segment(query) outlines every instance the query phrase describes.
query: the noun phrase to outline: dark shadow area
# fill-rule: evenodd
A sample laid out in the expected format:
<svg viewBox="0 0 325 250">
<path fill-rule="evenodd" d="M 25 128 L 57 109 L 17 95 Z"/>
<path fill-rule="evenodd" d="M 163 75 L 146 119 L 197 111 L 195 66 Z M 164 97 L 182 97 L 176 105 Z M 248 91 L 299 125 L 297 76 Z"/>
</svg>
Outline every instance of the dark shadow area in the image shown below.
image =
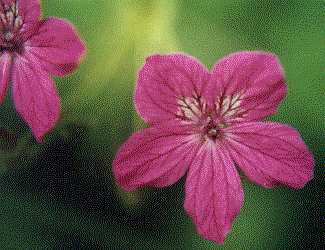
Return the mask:
<svg viewBox="0 0 325 250">
<path fill-rule="evenodd" d="M 113 176 L 110 169 L 113 158 L 111 153 L 99 143 L 90 142 L 90 134 L 87 128 L 77 125 L 70 125 L 37 159 L 26 172 L 17 172 L 11 171 L 0 177 L 0 212 L 6 219 L 0 222 L 0 230 L 6 231 L 6 223 L 12 223 L 12 229 L 18 232 L 6 233 L 6 238 L 4 242 L 8 241 L 23 228 L 23 232 L 34 237 L 33 242 L 47 242 L 50 249 L 143 249 L 144 246 L 151 249 L 182 249 L 187 244 L 186 237 L 180 237 L 182 224 L 179 218 L 186 213 L 183 209 L 184 191 L 184 178 L 172 186 L 158 189 L 148 188 L 152 195 L 140 202 L 137 209 L 127 209 L 127 206 L 123 205 L 116 191 Z M 24 207 L 17 217 L 13 218 L 17 213 L 20 206 Z M 38 246 L 30 246 L 38 250 Z M 20 235 L 24 238 L 28 236 Z"/>
</svg>

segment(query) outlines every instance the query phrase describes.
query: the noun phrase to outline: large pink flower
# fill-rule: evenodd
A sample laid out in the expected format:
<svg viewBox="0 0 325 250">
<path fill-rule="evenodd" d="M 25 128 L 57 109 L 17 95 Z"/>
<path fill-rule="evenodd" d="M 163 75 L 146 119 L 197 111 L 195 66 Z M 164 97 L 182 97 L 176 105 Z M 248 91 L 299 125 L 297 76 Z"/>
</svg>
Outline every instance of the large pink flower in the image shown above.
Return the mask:
<svg viewBox="0 0 325 250">
<path fill-rule="evenodd" d="M 40 20 L 41 12 L 39 0 L 0 0 L 0 104 L 3 100 L 11 80 L 12 84 L 12 89 L 15 106 L 18 112 L 31 128 L 37 139 L 40 143 L 45 133 L 55 126 L 60 114 L 60 100 L 54 83 L 47 73 L 57 76 L 62 76 L 70 73 L 76 69 L 78 64 L 85 54 L 85 45 L 79 37 L 74 27 L 66 20 L 55 18 L 48 18 Z"/>
<path fill-rule="evenodd" d="M 145 121 L 153 126 L 136 133 L 119 149 L 113 164 L 113 169 L 118 185 L 127 190 L 133 190 L 142 186 L 164 187 L 173 184 L 188 171 L 186 183 L 186 194 L 184 207 L 195 223 L 200 235 L 218 243 L 225 243 L 225 238 L 241 208 L 243 201 L 243 192 L 239 175 L 234 164 L 239 166 L 250 180 L 264 187 L 268 188 L 283 184 L 293 188 L 301 188 L 313 177 L 314 161 L 312 155 L 301 139 L 297 131 L 290 126 L 271 122 L 259 122 L 264 118 L 273 114 L 286 94 L 286 86 L 282 69 L 278 60 L 274 55 L 262 52 L 239 52 L 231 55 L 216 63 L 211 73 L 197 60 L 184 54 L 154 55 L 148 57 L 145 64 L 139 72 L 134 97 L 134 103 L 138 112 Z"/>
</svg>

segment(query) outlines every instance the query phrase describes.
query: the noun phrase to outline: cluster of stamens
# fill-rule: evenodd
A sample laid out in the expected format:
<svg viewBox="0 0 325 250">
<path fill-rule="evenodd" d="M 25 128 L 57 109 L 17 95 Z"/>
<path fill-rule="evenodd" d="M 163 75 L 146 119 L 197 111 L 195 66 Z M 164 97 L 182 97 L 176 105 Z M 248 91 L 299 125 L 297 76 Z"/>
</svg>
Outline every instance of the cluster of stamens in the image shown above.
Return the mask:
<svg viewBox="0 0 325 250">
<path fill-rule="evenodd" d="M 218 140 L 216 139 L 221 139 L 222 135 L 222 128 L 225 127 L 221 119 L 215 118 L 215 115 L 211 114 L 207 109 L 207 106 L 205 101 L 199 98 L 194 97 L 192 98 L 178 98 L 178 105 L 179 109 L 177 115 L 177 119 L 179 119 L 185 124 L 192 124 L 197 132 L 202 135 L 203 140 L 209 139 L 213 141 Z"/>
<path fill-rule="evenodd" d="M 0 51 L 4 51 L 5 50 L 12 53 L 16 52 L 20 54 L 23 52 L 22 44 L 22 40 L 19 35 L 19 33 L 23 30 L 24 26 L 24 23 L 21 17 L 18 12 L 18 3 L 16 2 L 11 5 L 12 6 L 7 5 L 3 5 L 3 10 L 0 9 L 0 14 L 2 25 L 2 33 L 3 35 L 0 42 Z"/>
<path fill-rule="evenodd" d="M 212 122 L 211 120 L 205 125 L 204 129 L 204 133 L 206 137 L 214 141 L 218 139 L 221 139 L 223 134 L 222 132 L 222 128 L 226 127 L 221 123 Z"/>
<path fill-rule="evenodd" d="M 222 93 L 215 99 L 213 108 L 207 106 L 207 102 L 203 98 L 196 95 L 192 97 L 177 97 L 178 106 L 178 110 L 176 116 L 177 119 L 181 120 L 183 124 L 189 124 L 194 125 L 195 130 L 202 135 L 203 141 L 209 139 L 213 141 L 222 139 L 223 135 L 223 129 L 230 126 L 234 123 L 238 122 L 245 117 L 245 110 L 241 107 L 242 101 L 242 97 L 244 92 L 240 92 L 240 93 L 229 95 Z"/>
</svg>

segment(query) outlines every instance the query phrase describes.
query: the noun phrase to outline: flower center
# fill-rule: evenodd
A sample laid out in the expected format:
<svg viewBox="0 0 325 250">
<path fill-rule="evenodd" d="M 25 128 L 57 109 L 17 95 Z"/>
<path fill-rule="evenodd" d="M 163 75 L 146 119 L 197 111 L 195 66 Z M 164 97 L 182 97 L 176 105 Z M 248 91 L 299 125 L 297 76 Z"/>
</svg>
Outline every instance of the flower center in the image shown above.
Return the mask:
<svg viewBox="0 0 325 250">
<path fill-rule="evenodd" d="M 192 124 L 197 132 L 202 135 L 205 141 L 208 138 L 214 141 L 223 137 L 222 129 L 226 127 L 223 118 L 217 117 L 215 113 L 208 112 L 206 102 L 205 100 L 199 99 L 193 97 L 191 98 L 182 98 L 178 99 L 178 106 L 177 119 L 179 119 L 185 124 Z"/>
<path fill-rule="evenodd" d="M 216 139 L 220 139 L 221 135 L 221 131 L 219 127 L 214 125 L 210 123 L 208 123 L 205 127 L 205 131 L 204 131 L 208 138 L 212 139 L 214 142 Z"/>
<path fill-rule="evenodd" d="M 12 6 L 7 5 L 3 5 L 3 11 L 0 7 L 0 14 L 2 26 L 0 44 L 0 52 L 7 51 L 11 53 L 17 52 L 19 54 L 23 54 L 23 41 L 19 34 L 23 30 L 24 24 L 22 19 L 18 12 L 18 3 L 16 2 L 11 5 Z"/>
<path fill-rule="evenodd" d="M 206 139 L 208 138 L 214 141 L 218 139 L 219 140 L 223 138 L 223 128 L 227 127 L 226 126 L 221 118 L 213 119 L 210 117 L 208 117 L 206 125 L 204 127 L 203 132 L 204 136 Z"/>
</svg>

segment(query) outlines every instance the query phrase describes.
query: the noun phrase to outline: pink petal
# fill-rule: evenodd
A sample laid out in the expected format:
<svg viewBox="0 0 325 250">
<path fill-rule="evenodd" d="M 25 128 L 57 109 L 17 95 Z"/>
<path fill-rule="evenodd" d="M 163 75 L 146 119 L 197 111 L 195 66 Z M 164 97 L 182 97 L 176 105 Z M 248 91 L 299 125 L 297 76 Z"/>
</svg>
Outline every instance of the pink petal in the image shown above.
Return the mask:
<svg viewBox="0 0 325 250">
<path fill-rule="evenodd" d="M 15 3 L 17 3 L 18 9 L 18 14 L 19 18 L 23 21 L 24 24 L 22 32 L 22 37 L 26 40 L 33 35 L 38 26 L 41 15 L 41 10 L 39 0 L 2 0 L 0 6 L 0 12 L 4 13 L 4 9 L 3 6 L 8 6 L 12 8 L 10 9 L 14 9 Z M 2 22 L 0 21 L 1 25 L 0 27 L 2 30 Z"/>
<path fill-rule="evenodd" d="M 186 193 L 184 207 L 196 225 L 199 233 L 203 237 L 218 243 L 224 243 L 226 234 L 230 231 L 233 222 L 240 211 L 244 197 L 239 176 L 232 160 L 222 144 L 219 143 L 215 144 L 211 141 L 207 141 L 201 148 L 197 155 L 194 159 L 190 167 L 186 182 Z"/>
<path fill-rule="evenodd" d="M 223 112 L 220 113 L 226 112 L 225 119 L 231 122 L 254 121 L 259 121 L 273 114 L 276 110 L 279 104 L 285 96 L 287 88 L 285 82 L 283 70 L 277 57 L 269 53 L 253 51 L 255 52 L 246 51 L 232 54 L 226 57 L 215 64 L 212 70 L 212 76 L 209 85 L 210 92 L 213 93 L 213 103 L 217 108 Z"/>
<path fill-rule="evenodd" d="M 142 186 L 148 186 L 161 187 L 171 185 L 183 176 L 187 169 L 193 159 L 199 145 L 193 136 L 181 128 L 175 129 L 161 128 L 151 127 L 138 132 L 131 136 L 119 149 L 113 162 L 112 168 L 118 185 L 129 191 L 134 190 Z"/>
<path fill-rule="evenodd" d="M 147 57 L 145 65 L 139 70 L 134 96 L 134 103 L 138 112 L 145 121 L 150 124 L 159 123 L 162 121 L 174 121 L 179 111 L 178 103 L 178 99 L 197 96 L 201 96 L 204 91 L 204 86 L 209 77 L 209 72 L 199 61 L 192 57 L 182 54 L 170 54 L 168 55 L 152 55 Z"/>
<path fill-rule="evenodd" d="M 290 126 L 286 125 L 269 122 L 262 123 L 258 122 L 252 122 L 254 123 L 240 124 L 225 129 L 227 136 L 228 148 L 233 159 L 244 172 L 249 179 L 267 188 L 282 184 L 286 185 L 293 188 L 303 188 L 307 182 L 313 178 L 314 164 L 313 156 L 301 139 L 299 133 Z"/>
<path fill-rule="evenodd" d="M 12 61 L 12 57 L 9 53 L 5 52 L 0 55 L 0 102 L 1 104 L 4 99 L 10 82 L 10 73 Z"/>
<path fill-rule="evenodd" d="M 78 35 L 77 31 L 71 23 L 65 20 L 51 17 L 41 21 L 39 31 L 30 40 L 26 42 L 26 50 L 38 57 L 41 64 L 41 67 L 51 74 L 57 76 L 62 76 L 70 73 L 74 71 L 83 57 L 85 56 L 86 51 L 86 47 L 84 43 Z"/>
<path fill-rule="evenodd" d="M 57 122 L 60 114 L 60 100 L 54 83 L 47 73 L 41 69 L 37 63 L 37 59 L 31 54 L 25 52 L 24 57 L 17 56 L 15 59 L 12 72 L 12 84 L 14 101 L 16 109 L 22 117 L 29 125 L 36 137 L 37 141 L 41 142 L 44 134 L 53 128 Z"/>
</svg>

